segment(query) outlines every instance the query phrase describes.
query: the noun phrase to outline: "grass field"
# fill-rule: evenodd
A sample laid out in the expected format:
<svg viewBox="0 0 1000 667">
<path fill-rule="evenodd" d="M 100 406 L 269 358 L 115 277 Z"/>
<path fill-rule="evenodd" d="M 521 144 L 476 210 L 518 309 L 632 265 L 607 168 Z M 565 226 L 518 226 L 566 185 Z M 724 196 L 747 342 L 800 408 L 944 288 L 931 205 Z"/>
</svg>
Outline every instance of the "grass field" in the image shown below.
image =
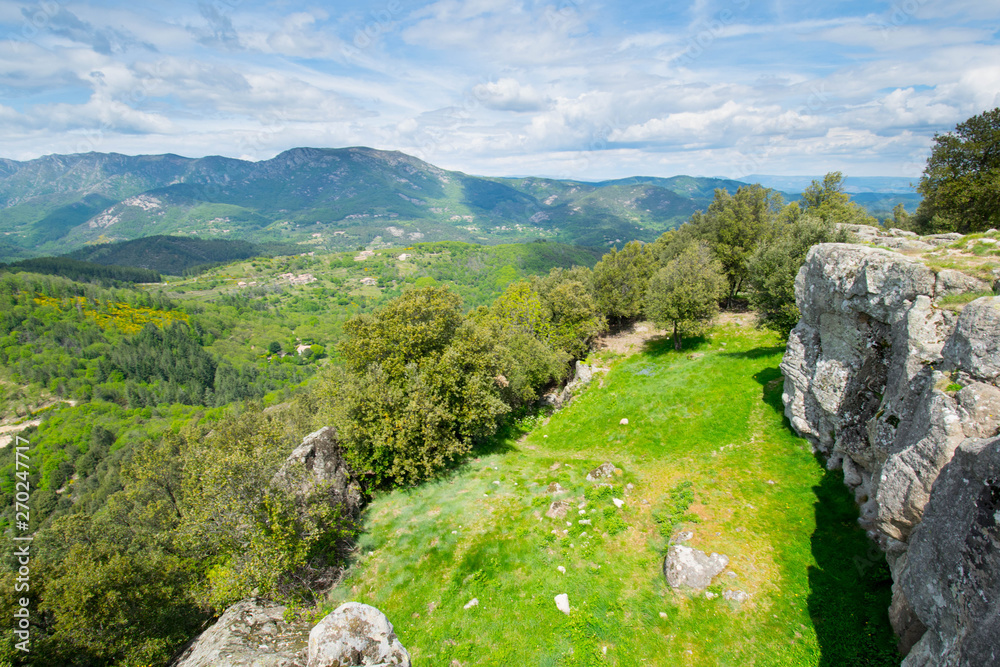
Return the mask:
<svg viewBox="0 0 1000 667">
<path fill-rule="evenodd" d="M 639 355 L 596 359 L 612 369 L 549 419 L 526 419 L 441 481 L 377 497 L 368 508 L 353 569 L 323 607 L 327 610 L 349 599 L 369 603 L 386 613 L 417 665 L 733 665 L 898 665 L 885 610 L 889 603 L 889 574 L 857 525 L 857 510 L 838 473 L 827 472 L 805 441 L 795 436 L 782 417 L 779 363 L 783 348 L 772 334 L 726 324 L 677 353 L 669 341 L 651 341 Z M 730 564 L 707 591 L 719 596 L 673 592 L 663 579 L 662 563 L 671 531 L 693 530 L 692 547 L 729 556 Z M 610 491 L 585 480 L 588 471 L 608 460 L 619 469 Z M 566 519 L 544 516 L 553 498 L 573 501 Z M 749 593 L 747 602 L 730 602 L 720 594 L 730 590 Z M 570 614 L 557 610 L 554 596 L 568 593 Z M 568 491 L 555 497 L 547 489 L 556 482 Z"/>
</svg>

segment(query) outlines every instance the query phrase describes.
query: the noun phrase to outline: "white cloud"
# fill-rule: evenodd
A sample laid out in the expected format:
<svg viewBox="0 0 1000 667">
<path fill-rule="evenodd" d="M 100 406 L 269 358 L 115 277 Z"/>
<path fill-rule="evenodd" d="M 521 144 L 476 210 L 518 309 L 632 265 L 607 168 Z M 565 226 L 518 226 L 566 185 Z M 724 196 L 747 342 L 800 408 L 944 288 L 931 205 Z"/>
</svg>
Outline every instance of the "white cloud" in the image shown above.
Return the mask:
<svg viewBox="0 0 1000 667">
<path fill-rule="evenodd" d="M 476 85 L 473 89 L 473 95 L 487 108 L 506 111 L 536 111 L 541 109 L 546 105 L 546 101 L 542 95 L 530 85 L 523 86 L 514 78 L 502 78 L 497 81 Z"/>
<path fill-rule="evenodd" d="M 412 6 L 393 2 L 373 12 L 364 4 L 329 13 L 296 1 L 274 4 L 178 0 L 176 7 L 108 5 L 102 0 L 76 0 L 28 40 L 0 45 L 0 86 L 6 94 L 0 118 L 7 154 L 20 157 L 85 144 L 96 150 L 209 153 L 262 158 L 297 145 L 368 145 L 411 152 L 441 165 L 475 173 L 557 173 L 571 177 L 604 178 L 637 174 L 786 172 L 823 173 L 829 166 L 850 173 L 909 173 L 924 159 L 932 134 L 1000 103 L 1000 48 L 996 40 L 1000 2 L 958 0 L 950 14 L 943 0 L 913 0 L 916 11 L 895 16 L 889 4 L 847 15 L 833 6 L 807 11 L 791 3 L 753 5 L 724 15 L 731 2 L 692 2 L 669 17 L 636 14 L 619 6 L 540 0 L 437 0 Z M 0 5 L 0 33 L 17 34 L 24 16 Z"/>
</svg>

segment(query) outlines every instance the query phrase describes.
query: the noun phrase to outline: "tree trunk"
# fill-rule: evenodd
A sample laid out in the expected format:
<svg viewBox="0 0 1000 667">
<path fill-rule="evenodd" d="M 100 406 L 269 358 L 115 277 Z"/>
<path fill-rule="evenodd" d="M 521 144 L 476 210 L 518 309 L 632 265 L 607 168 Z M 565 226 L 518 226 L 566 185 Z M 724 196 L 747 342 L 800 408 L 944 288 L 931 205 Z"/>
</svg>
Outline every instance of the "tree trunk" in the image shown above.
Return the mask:
<svg viewBox="0 0 1000 667">
<path fill-rule="evenodd" d="M 675 320 L 674 325 L 673 337 L 674 339 L 674 346 L 676 351 L 681 351 L 681 339 L 679 333 L 678 324 Z"/>
</svg>

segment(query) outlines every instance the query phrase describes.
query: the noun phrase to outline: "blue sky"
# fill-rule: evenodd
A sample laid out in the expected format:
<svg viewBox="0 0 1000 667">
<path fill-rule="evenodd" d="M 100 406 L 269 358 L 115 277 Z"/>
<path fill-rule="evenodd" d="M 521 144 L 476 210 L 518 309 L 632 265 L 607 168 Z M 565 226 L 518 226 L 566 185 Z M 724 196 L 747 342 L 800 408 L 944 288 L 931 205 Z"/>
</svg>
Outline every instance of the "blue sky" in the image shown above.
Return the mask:
<svg viewBox="0 0 1000 667">
<path fill-rule="evenodd" d="M 835 169 L 852 176 L 919 176 L 934 135 L 1000 103 L 1000 0 L 897 0 L 893 2 L 807 2 L 744 0 L 609 3 L 586 0 L 383 0 L 325 3 L 297 0 L 177 0 L 167 3 L 54 0 L 31 3 L 0 0 L 0 157 L 16 159 L 75 152 L 171 153 L 265 159 L 291 147 L 364 145 L 410 153 L 439 166 L 482 175 L 536 175 L 594 180 L 635 175 L 669 176 L 680 174 L 741 177 L 754 173 L 818 175 Z"/>
</svg>

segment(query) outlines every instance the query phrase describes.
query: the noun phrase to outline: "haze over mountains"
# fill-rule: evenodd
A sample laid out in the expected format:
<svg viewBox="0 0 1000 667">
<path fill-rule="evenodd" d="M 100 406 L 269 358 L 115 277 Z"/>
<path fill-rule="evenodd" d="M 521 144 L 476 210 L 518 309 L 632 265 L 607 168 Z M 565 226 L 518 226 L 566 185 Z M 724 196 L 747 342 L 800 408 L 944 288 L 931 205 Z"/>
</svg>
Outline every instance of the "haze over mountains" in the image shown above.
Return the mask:
<svg viewBox="0 0 1000 667">
<path fill-rule="evenodd" d="M 90 245 L 161 235 L 192 236 L 262 242 L 293 242 L 330 251 L 371 244 L 398 245 L 416 241 L 453 240 L 488 243 L 546 239 L 591 246 L 605 246 L 633 239 L 651 240 L 708 206 L 717 187 L 734 192 L 743 182 L 725 179 L 681 176 L 669 178 L 638 177 L 593 183 L 542 178 L 489 178 L 444 170 L 403 153 L 357 147 L 336 149 L 296 148 L 259 163 L 221 157 L 187 158 L 172 154 L 131 156 L 99 153 L 52 155 L 24 162 L 0 159 L 0 260 L 68 253 Z M 911 202 L 895 182 L 880 184 L 871 179 L 851 179 L 870 181 L 863 196 L 880 204 L 872 210 L 883 213 L 898 201 Z M 793 191 L 802 190 L 802 179 L 754 176 L 751 180 Z"/>
</svg>

